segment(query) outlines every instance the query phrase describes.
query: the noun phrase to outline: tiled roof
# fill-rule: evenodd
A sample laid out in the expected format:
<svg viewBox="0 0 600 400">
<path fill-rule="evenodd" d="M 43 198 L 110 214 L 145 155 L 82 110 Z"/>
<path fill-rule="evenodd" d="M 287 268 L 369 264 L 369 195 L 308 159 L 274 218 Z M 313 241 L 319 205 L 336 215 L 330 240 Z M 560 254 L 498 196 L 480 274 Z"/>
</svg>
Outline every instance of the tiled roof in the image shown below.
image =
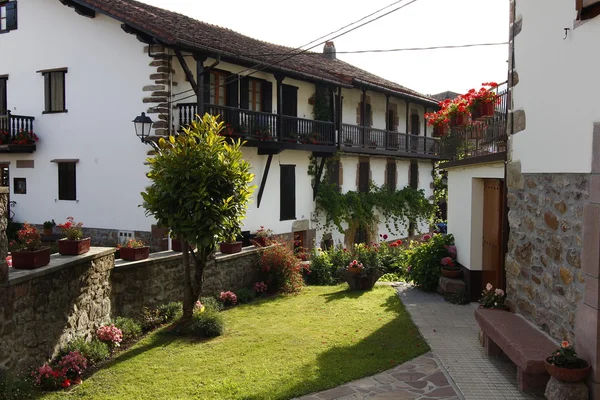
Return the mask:
<svg viewBox="0 0 600 400">
<path fill-rule="evenodd" d="M 447 100 L 447 99 L 452 100 L 457 97 L 461 95 L 460 94 L 452 91 L 447 91 L 436 94 L 430 96 L 435 99 L 440 101 Z"/>
<path fill-rule="evenodd" d="M 255 63 L 273 64 L 284 58 L 281 54 L 290 52 L 295 49 L 269 43 L 248 37 L 228 29 L 202 22 L 181 14 L 131 0 L 71 0 L 77 3 L 92 8 L 102 13 L 117 19 L 139 30 L 154 36 L 167 44 L 193 50 L 202 50 L 226 56 L 230 56 Z M 396 93 L 418 98 L 426 102 L 437 103 L 435 99 L 373 74 L 340 60 L 327 58 L 315 53 L 298 55 L 271 67 L 271 71 L 278 69 L 292 71 L 312 77 L 318 80 L 324 80 L 347 86 L 356 79 L 376 85 Z"/>
</svg>

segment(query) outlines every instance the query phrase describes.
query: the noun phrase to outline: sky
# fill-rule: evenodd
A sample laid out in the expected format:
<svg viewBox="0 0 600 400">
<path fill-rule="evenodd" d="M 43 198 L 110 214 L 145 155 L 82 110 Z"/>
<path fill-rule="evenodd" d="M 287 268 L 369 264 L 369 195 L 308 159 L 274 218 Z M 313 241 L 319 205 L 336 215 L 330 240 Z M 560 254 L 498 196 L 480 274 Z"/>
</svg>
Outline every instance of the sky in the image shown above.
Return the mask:
<svg viewBox="0 0 600 400">
<path fill-rule="evenodd" d="M 508 41 L 509 0 L 417 0 L 411 4 L 378 20 L 334 40 L 336 51 L 346 51 L 492 43 Z M 175 11 L 206 22 L 228 28 L 256 39 L 291 47 L 298 47 L 340 28 L 390 4 L 394 0 L 371 0 L 367 2 L 352 0 L 304 0 L 296 2 L 277 0 L 231 0 L 224 2 L 208 2 L 204 0 L 140 0 L 145 3 Z M 361 54 L 339 54 L 338 58 L 385 78 L 425 94 L 434 94 L 448 90 L 463 93 L 472 88 L 479 88 L 482 82 L 505 82 L 507 77 L 508 44 L 500 46 Z M 313 50 L 322 51 L 323 44 Z M 407 3 L 407 0 L 386 11 Z"/>
</svg>

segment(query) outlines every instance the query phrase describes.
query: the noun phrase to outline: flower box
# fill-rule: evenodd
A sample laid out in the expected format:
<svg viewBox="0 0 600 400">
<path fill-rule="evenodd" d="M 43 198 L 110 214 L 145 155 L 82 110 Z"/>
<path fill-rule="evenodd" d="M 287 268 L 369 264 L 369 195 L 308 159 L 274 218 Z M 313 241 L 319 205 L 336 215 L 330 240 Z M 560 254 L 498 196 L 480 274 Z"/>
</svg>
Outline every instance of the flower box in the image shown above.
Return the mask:
<svg viewBox="0 0 600 400">
<path fill-rule="evenodd" d="M 90 237 L 79 240 L 70 240 L 66 238 L 58 241 L 59 254 L 63 255 L 80 255 L 86 253 L 90 250 L 91 241 Z"/>
<path fill-rule="evenodd" d="M 123 247 L 120 248 L 120 255 L 121 259 L 128 261 L 137 261 L 149 258 L 149 246 L 145 246 L 137 248 Z"/>
<path fill-rule="evenodd" d="M 591 367 L 589 364 L 585 367 L 581 368 L 571 368 L 559 367 L 545 360 L 545 364 L 546 370 L 551 376 L 560 381 L 565 382 L 574 383 L 582 381 L 586 379 L 589 375 L 591 371 Z"/>
<path fill-rule="evenodd" d="M 50 261 L 50 247 L 46 247 L 39 250 L 33 251 L 15 251 L 11 252 L 12 260 L 12 267 L 16 269 L 28 269 L 26 270 L 36 269 L 48 265 Z"/>
<path fill-rule="evenodd" d="M 479 119 L 483 119 L 492 118 L 494 115 L 495 111 L 495 107 L 494 103 L 481 103 L 477 105 L 477 109 L 478 117 Z"/>
<path fill-rule="evenodd" d="M 434 137 L 443 137 L 448 135 L 449 129 L 448 125 L 444 124 L 440 125 L 434 125 L 433 134 Z"/>
<path fill-rule="evenodd" d="M 226 254 L 233 254 L 238 253 L 242 251 L 242 242 L 240 241 L 241 242 L 229 243 L 225 242 L 221 242 L 219 246 L 220 250 L 221 253 Z"/>
</svg>

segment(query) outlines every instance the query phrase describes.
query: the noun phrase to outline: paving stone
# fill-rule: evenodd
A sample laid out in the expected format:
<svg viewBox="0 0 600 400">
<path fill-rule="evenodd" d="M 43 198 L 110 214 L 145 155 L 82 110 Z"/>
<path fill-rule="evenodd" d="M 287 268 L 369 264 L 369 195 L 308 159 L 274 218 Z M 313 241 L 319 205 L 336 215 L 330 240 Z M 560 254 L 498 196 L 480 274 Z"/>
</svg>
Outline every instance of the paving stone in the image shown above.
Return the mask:
<svg viewBox="0 0 600 400">
<path fill-rule="evenodd" d="M 387 384 L 392 383 L 397 381 L 389 374 L 387 373 L 382 373 L 374 376 L 373 377 L 376 381 L 383 384 Z"/>
<path fill-rule="evenodd" d="M 347 385 L 339 387 L 322 392 L 317 394 L 317 397 L 321 399 L 330 400 L 338 399 L 341 397 L 350 395 L 355 393 L 354 389 Z"/>
</svg>

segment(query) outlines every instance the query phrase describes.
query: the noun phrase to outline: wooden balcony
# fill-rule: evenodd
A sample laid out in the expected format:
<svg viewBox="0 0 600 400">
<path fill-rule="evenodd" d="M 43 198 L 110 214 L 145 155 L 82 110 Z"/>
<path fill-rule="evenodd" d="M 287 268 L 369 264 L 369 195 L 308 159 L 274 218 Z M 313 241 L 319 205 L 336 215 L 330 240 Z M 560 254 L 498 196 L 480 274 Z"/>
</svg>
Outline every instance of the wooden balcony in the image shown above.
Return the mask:
<svg viewBox="0 0 600 400">
<path fill-rule="evenodd" d="M 0 111 L 0 153 L 33 153 L 36 149 L 36 145 L 37 137 L 34 133 L 34 117 L 26 116 L 14 115 L 9 111 Z"/>
</svg>

